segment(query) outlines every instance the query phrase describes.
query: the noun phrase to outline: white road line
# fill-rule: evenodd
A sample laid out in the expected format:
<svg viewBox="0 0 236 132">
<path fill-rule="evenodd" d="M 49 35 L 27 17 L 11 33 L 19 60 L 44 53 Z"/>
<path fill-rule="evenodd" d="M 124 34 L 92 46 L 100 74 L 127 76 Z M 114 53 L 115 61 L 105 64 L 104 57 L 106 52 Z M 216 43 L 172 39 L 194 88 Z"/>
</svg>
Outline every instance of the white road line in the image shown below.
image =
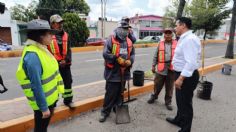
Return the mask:
<svg viewBox="0 0 236 132">
<path fill-rule="evenodd" d="M 138 54 L 134 56 L 136 57 L 141 56 L 146 56 L 150 54 Z"/>
<path fill-rule="evenodd" d="M 87 60 L 84 62 L 90 62 L 101 61 L 105 59 L 93 59 L 91 60 Z"/>
</svg>

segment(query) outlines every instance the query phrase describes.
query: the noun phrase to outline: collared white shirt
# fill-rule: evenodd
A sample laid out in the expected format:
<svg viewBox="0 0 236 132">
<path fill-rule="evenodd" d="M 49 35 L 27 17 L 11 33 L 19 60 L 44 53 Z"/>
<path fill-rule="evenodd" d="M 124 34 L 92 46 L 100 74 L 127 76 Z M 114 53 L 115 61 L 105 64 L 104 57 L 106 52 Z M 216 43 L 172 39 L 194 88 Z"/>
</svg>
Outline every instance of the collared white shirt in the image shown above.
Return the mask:
<svg viewBox="0 0 236 132">
<path fill-rule="evenodd" d="M 185 77 L 191 77 L 194 70 L 198 69 L 200 65 L 201 47 L 201 43 L 198 37 L 191 32 L 193 31 L 188 31 L 186 32 L 180 36 L 180 38 L 178 41 L 177 46 L 175 50 L 174 55 L 172 62 L 174 70 L 182 73 L 180 74 Z"/>
</svg>

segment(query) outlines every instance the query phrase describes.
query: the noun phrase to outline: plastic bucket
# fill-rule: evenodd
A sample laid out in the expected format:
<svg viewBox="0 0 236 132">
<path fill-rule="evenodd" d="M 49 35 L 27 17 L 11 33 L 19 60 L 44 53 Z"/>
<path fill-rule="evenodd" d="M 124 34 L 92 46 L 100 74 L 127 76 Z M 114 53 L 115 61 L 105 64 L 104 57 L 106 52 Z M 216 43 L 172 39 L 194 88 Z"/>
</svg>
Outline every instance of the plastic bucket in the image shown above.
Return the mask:
<svg viewBox="0 0 236 132">
<path fill-rule="evenodd" d="M 212 83 L 208 81 L 201 81 L 203 82 L 199 82 L 199 88 L 197 92 L 198 97 L 204 99 L 208 100 L 211 99 L 211 94 L 213 86 L 213 83 Z"/>
<path fill-rule="evenodd" d="M 133 85 L 136 86 L 143 86 L 144 84 L 144 71 L 138 70 L 137 70 L 133 72 Z"/>
<path fill-rule="evenodd" d="M 227 75 L 231 75 L 232 67 L 231 65 L 227 64 L 223 64 L 222 73 L 223 74 Z"/>
</svg>

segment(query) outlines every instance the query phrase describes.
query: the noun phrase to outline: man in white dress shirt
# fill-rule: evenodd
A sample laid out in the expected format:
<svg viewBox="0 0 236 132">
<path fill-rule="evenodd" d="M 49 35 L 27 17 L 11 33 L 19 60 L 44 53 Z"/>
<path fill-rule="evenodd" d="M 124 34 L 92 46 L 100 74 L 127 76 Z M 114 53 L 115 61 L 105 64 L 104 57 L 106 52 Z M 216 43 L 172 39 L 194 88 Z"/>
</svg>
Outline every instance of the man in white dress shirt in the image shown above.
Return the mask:
<svg viewBox="0 0 236 132">
<path fill-rule="evenodd" d="M 178 131 L 181 132 L 190 132 L 191 130 L 192 121 L 193 115 L 193 110 L 192 103 L 193 93 L 197 86 L 199 78 L 198 68 L 200 63 L 201 45 L 200 41 L 197 36 L 194 35 L 190 29 L 191 29 L 192 24 L 191 19 L 184 17 L 182 17 L 177 20 L 175 29 L 178 36 L 180 36 L 177 45 L 172 63 L 174 68 L 175 74 L 175 83 L 176 93 L 177 111 L 177 115 L 173 118 L 165 118 L 168 122 L 178 126 L 182 128 Z"/>
</svg>

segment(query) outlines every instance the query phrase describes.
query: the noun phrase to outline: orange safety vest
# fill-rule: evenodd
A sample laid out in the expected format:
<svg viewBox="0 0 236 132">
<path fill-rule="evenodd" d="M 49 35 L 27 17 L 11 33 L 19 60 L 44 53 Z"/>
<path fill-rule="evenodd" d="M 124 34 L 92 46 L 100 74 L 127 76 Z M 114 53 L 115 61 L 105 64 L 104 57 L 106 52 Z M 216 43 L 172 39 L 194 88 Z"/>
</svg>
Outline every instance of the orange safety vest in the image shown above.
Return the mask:
<svg viewBox="0 0 236 132">
<path fill-rule="evenodd" d="M 165 46 L 164 41 L 161 41 L 159 45 L 158 54 L 158 64 L 157 69 L 160 73 L 161 72 L 165 69 L 165 62 L 166 64 L 165 59 Z M 172 41 L 171 50 L 171 61 L 172 61 L 174 54 L 175 49 L 177 44 L 177 41 L 175 40 Z M 173 66 L 170 62 L 170 66 L 169 69 L 172 70 L 173 70 Z"/>
<path fill-rule="evenodd" d="M 67 49 L 68 35 L 65 31 L 64 34 L 62 37 L 62 46 L 63 44 L 62 49 L 62 55 L 60 54 L 60 50 L 58 45 L 57 40 L 55 35 L 52 36 L 52 40 L 53 39 L 51 44 L 49 45 L 48 46 L 48 50 L 53 54 L 57 61 L 60 61 L 65 59 L 67 54 Z"/>
<path fill-rule="evenodd" d="M 118 58 L 120 54 L 120 43 L 116 40 L 114 36 L 110 37 L 112 38 L 112 54 L 116 56 Z M 126 36 L 126 41 L 128 45 L 127 49 L 128 51 L 128 59 L 130 59 L 130 55 L 133 47 L 132 41 L 127 37 Z M 105 65 L 109 68 L 113 68 L 114 66 L 114 64 L 105 62 L 106 64 Z"/>
</svg>

